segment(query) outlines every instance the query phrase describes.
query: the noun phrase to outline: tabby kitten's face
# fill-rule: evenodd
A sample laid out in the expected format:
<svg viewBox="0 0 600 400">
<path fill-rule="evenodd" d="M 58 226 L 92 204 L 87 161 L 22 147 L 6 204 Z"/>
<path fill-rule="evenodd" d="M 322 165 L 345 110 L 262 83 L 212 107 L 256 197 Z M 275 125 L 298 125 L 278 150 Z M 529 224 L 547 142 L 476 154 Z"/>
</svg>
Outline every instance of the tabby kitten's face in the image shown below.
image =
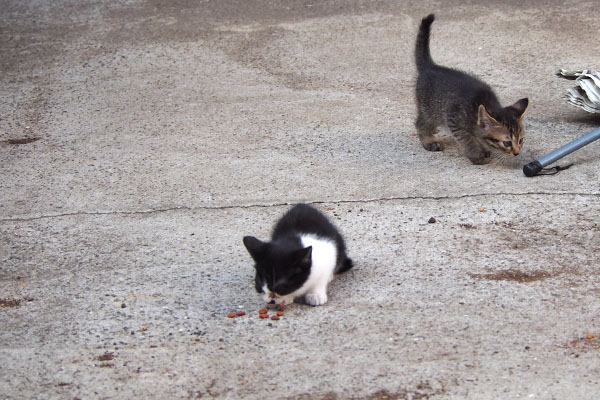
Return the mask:
<svg viewBox="0 0 600 400">
<path fill-rule="evenodd" d="M 502 118 L 495 118 L 490 115 L 483 105 L 480 105 L 478 111 L 478 120 L 477 124 L 481 132 L 480 134 L 486 144 L 490 149 L 500 151 L 504 157 L 513 157 L 520 154 L 523 144 L 524 139 L 523 118 L 528 107 L 528 99 L 523 99 L 510 106 L 503 109 L 501 115 Z"/>
</svg>

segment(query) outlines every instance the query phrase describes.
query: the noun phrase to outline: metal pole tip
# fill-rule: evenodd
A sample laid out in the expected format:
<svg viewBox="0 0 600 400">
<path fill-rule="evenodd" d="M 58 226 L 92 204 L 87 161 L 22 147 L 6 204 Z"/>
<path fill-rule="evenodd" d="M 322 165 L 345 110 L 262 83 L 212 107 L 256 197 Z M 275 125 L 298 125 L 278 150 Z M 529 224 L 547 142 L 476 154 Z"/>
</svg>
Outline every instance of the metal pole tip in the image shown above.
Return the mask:
<svg viewBox="0 0 600 400">
<path fill-rule="evenodd" d="M 541 164 L 537 161 L 533 161 L 523 167 L 523 173 L 528 177 L 532 177 L 539 173 L 543 168 Z"/>
</svg>

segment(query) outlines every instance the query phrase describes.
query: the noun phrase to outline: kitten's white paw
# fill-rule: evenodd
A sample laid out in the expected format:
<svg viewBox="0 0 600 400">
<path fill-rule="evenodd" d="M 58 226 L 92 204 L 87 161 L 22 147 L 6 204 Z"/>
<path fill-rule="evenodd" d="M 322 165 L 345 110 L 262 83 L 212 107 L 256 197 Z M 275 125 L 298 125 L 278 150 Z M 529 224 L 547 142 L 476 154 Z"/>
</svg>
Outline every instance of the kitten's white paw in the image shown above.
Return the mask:
<svg viewBox="0 0 600 400">
<path fill-rule="evenodd" d="M 315 306 L 324 305 L 327 301 L 327 294 L 325 293 L 309 293 L 305 295 L 305 302 L 310 305 Z"/>
</svg>

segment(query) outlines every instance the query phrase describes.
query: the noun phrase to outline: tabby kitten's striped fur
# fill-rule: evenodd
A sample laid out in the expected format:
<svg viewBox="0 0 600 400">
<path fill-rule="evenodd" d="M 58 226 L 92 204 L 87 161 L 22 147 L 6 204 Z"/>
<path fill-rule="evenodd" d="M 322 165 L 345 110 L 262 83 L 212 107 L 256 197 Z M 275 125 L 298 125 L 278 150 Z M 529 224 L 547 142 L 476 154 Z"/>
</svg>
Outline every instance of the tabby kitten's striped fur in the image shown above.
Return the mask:
<svg viewBox="0 0 600 400">
<path fill-rule="evenodd" d="M 429 47 L 430 29 L 435 17 L 432 14 L 422 19 L 416 42 L 415 56 L 418 73 L 416 92 L 418 114 L 416 126 L 421 143 L 427 151 L 440 151 L 444 148 L 435 135 L 439 126 L 446 124 L 472 164 L 485 164 L 493 158 L 513 157 L 520 154 L 523 143 L 523 118 L 529 103 L 526 97 L 507 107 L 502 107 L 490 86 L 473 76 L 457 70 L 438 65 L 432 60 Z"/>
</svg>

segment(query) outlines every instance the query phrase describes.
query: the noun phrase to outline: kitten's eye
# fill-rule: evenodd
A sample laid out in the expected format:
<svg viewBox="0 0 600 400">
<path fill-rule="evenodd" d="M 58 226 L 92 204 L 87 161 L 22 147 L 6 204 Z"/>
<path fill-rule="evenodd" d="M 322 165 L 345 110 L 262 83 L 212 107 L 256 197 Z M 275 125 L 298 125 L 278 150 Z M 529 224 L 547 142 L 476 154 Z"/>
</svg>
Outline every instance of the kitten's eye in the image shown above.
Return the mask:
<svg viewBox="0 0 600 400">
<path fill-rule="evenodd" d="M 510 141 L 504 141 L 501 143 L 505 146 L 503 147 L 512 147 L 512 142 Z"/>
<path fill-rule="evenodd" d="M 522 145 L 523 141 L 523 139 L 522 137 L 519 141 L 519 145 Z"/>
</svg>

